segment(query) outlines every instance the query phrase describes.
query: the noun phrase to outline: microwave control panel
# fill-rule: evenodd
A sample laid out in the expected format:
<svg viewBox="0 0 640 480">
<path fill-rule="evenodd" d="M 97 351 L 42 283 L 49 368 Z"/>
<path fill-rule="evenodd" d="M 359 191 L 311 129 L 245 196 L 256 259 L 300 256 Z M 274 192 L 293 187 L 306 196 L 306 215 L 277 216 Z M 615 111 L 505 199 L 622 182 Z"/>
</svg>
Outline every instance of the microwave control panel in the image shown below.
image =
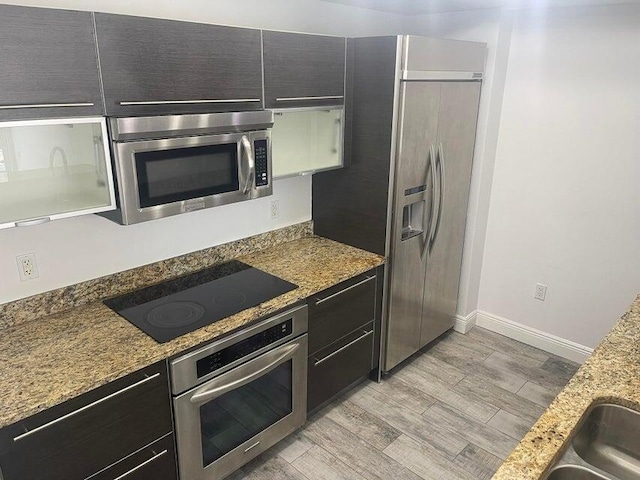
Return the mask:
<svg viewBox="0 0 640 480">
<path fill-rule="evenodd" d="M 255 183 L 256 187 L 268 185 L 269 182 L 268 177 L 268 157 L 267 140 L 265 139 L 254 141 L 255 163 L 255 170 L 256 176 Z"/>
</svg>

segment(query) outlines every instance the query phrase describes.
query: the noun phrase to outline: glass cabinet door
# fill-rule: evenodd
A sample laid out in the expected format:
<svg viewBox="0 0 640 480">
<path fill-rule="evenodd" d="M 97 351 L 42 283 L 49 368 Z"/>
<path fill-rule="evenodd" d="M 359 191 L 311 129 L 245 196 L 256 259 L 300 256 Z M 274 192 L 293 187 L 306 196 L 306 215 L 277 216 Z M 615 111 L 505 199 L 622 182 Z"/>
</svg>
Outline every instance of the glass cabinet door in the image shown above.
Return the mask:
<svg viewBox="0 0 640 480">
<path fill-rule="evenodd" d="M 280 110 L 275 113 L 275 121 L 272 130 L 272 159 L 273 177 L 282 177 L 342 167 L 343 163 L 343 107 L 334 108 L 295 110 Z"/>
<path fill-rule="evenodd" d="M 39 222 L 87 213 L 97 213 L 115 208 L 114 192 L 105 121 L 101 118 L 77 118 L 73 119 L 41 120 L 0 123 L 0 228 L 29 223 L 29 221 Z"/>
</svg>

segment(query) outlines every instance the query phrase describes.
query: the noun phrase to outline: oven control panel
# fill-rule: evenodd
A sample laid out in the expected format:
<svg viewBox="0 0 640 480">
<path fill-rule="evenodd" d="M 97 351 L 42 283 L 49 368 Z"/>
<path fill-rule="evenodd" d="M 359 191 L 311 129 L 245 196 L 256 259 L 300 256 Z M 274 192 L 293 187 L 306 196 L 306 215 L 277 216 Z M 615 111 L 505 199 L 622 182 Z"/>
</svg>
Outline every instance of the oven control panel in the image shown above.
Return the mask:
<svg viewBox="0 0 640 480">
<path fill-rule="evenodd" d="M 269 182 L 268 177 L 268 157 L 267 140 L 265 139 L 254 141 L 255 165 L 255 175 L 256 173 L 255 183 L 256 187 L 268 185 Z"/>
<path fill-rule="evenodd" d="M 207 375 L 263 348 L 291 335 L 293 330 L 293 320 L 291 318 L 278 324 L 219 351 L 200 359 L 196 363 L 197 373 L 197 377 L 200 378 Z"/>
</svg>

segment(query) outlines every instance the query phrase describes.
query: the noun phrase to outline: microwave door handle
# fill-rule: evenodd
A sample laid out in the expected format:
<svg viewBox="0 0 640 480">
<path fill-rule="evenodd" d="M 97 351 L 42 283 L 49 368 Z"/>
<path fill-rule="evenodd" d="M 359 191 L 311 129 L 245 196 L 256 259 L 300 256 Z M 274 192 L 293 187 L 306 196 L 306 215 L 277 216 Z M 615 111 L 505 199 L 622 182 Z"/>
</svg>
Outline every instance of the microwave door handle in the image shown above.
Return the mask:
<svg viewBox="0 0 640 480">
<path fill-rule="evenodd" d="M 248 168 L 249 170 L 247 174 L 246 180 L 242 192 L 243 194 L 247 194 L 253 188 L 255 181 L 255 161 L 252 148 L 251 143 L 246 135 L 243 135 L 241 139 L 241 147 L 243 158 L 245 154 L 247 157 Z"/>
<path fill-rule="evenodd" d="M 196 391 L 190 399 L 191 404 L 202 404 L 222 395 L 227 392 L 247 384 L 264 375 L 285 361 L 291 358 L 300 346 L 300 343 L 292 343 L 275 349 L 265 354 L 263 358 L 267 363 L 254 370 L 246 372 L 247 368 L 239 367 L 222 376 L 208 383 L 215 385 L 210 388 L 205 385 Z M 220 385 L 220 378 L 227 378 L 229 379 Z M 245 365 L 249 367 L 250 363 Z"/>
</svg>

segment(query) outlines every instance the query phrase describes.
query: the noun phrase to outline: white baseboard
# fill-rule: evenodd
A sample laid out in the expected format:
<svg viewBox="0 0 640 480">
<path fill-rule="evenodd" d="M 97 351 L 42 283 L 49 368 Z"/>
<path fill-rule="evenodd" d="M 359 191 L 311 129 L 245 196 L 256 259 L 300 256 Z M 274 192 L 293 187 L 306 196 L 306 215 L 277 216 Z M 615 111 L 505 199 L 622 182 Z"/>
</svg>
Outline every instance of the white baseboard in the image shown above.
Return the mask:
<svg viewBox="0 0 640 480">
<path fill-rule="evenodd" d="M 469 315 L 473 315 L 473 323 L 478 326 L 543 350 L 579 363 L 583 363 L 593 352 L 593 349 L 576 343 L 513 321 L 484 311 L 478 310 Z M 470 316 L 465 317 L 461 317 L 461 321 L 466 318 Z"/>
<path fill-rule="evenodd" d="M 454 326 L 454 330 L 460 333 L 466 334 L 469 331 L 476 325 L 476 315 L 477 311 L 474 311 L 469 314 L 465 316 L 460 315 L 456 315 Z"/>
</svg>

